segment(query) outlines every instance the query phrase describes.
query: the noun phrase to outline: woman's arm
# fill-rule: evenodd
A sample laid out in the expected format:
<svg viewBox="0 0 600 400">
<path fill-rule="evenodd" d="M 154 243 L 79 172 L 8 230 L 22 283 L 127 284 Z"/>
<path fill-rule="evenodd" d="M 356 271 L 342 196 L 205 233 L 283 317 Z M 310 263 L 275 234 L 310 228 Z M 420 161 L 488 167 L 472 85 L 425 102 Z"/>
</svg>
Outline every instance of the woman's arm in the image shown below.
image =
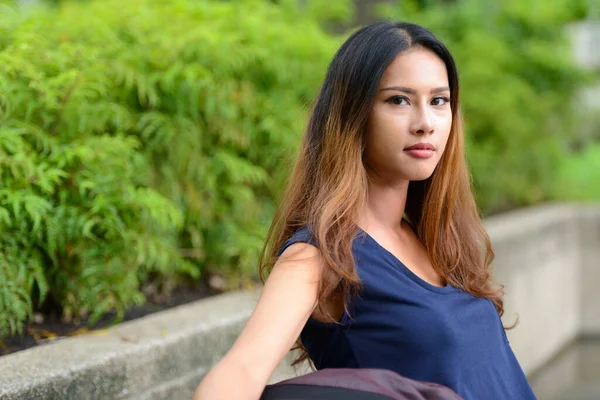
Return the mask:
<svg viewBox="0 0 600 400">
<path fill-rule="evenodd" d="M 207 373 L 196 390 L 193 400 L 258 400 L 275 368 L 294 344 L 306 322 L 316 306 L 322 263 L 319 250 L 310 244 L 296 243 L 286 249 L 276 263 L 266 282 L 256 307 L 243 330 L 228 353 Z"/>
</svg>

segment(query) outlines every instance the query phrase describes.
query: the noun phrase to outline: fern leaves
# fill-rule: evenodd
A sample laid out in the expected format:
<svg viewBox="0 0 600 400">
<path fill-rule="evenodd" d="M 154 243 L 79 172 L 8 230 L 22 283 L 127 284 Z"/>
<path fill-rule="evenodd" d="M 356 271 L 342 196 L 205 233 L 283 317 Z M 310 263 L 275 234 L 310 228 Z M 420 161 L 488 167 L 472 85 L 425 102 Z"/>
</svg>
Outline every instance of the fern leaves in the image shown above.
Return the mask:
<svg viewBox="0 0 600 400">
<path fill-rule="evenodd" d="M 41 9 L 0 22 L 0 304 L 0 336 L 18 332 L 35 307 L 48 296 L 60 302 L 66 318 L 81 316 L 96 318 L 113 309 L 122 315 L 127 306 L 144 301 L 139 286 L 152 276 L 170 280 L 198 276 L 202 268 L 213 268 L 229 275 L 252 275 L 274 201 L 283 180 L 306 114 L 305 100 L 315 92 L 336 43 L 299 12 L 297 25 L 291 24 L 290 9 L 265 2 L 231 3 L 218 1 L 196 2 L 181 0 L 104 1 L 66 2 L 56 9 Z M 298 46 L 301 35 L 310 35 L 310 46 L 302 45 L 301 57 L 288 47 Z M 239 14 L 240 5 L 253 12 Z"/>
</svg>

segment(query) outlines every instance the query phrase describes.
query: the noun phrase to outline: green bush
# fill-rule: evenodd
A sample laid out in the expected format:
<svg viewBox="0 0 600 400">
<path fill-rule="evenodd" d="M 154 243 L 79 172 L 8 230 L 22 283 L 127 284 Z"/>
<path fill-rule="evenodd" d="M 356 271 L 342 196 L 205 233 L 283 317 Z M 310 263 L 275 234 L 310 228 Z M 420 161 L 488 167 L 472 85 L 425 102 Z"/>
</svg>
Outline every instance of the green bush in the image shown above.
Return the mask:
<svg viewBox="0 0 600 400">
<path fill-rule="evenodd" d="M 453 2 L 431 1 L 424 7 L 415 1 L 403 0 L 401 4 L 381 8 L 381 14 L 389 18 L 407 19 L 427 26 L 446 43 L 455 56 L 461 78 L 461 101 L 466 123 L 468 157 L 480 206 L 486 214 L 493 213 L 550 199 L 555 191 L 558 167 L 570 144 L 578 139 L 573 124 L 575 116 L 574 101 L 575 90 L 587 82 L 587 77 L 574 65 L 564 31 L 564 24 L 583 15 L 583 1 L 545 0 L 457 0 Z"/>
<path fill-rule="evenodd" d="M 554 195 L 558 200 L 565 201 L 571 201 L 575 200 L 582 201 L 600 201 L 600 143 L 593 143 L 577 152 L 568 155 L 561 163 L 558 176 L 557 185 L 558 189 Z"/>
<path fill-rule="evenodd" d="M 310 14 L 319 10 L 297 10 L 289 4 L 273 5 L 260 1 L 230 2 L 173 0 L 102 1 L 64 4 L 57 9 L 29 9 L 19 12 L 4 8 L 13 15 L 0 21 L 0 158 L 2 177 L 0 196 L 0 310 L 0 332 L 17 333 L 36 305 L 46 300 L 61 306 L 67 318 L 91 314 L 93 319 L 114 308 L 122 314 L 126 306 L 143 301 L 140 285 L 154 276 L 168 282 L 183 276 L 197 277 L 201 269 L 212 268 L 230 276 L 254 274 L 256 258 L 272 214 L 274 200 L 284 180 L 304 126 L 308 105 L 316 92 L 327 63 L 338 43 L 321 31 Z M 333 17 L 340 10 L 330 7 Z"/>
</svg>

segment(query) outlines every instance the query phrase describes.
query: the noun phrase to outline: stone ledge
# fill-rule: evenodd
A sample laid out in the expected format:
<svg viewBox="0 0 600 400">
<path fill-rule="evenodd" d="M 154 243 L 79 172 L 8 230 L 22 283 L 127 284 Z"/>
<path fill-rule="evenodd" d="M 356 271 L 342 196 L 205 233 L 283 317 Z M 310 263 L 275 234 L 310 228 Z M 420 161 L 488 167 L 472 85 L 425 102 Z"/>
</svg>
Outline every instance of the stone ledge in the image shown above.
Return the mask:
<svg viewBox="0 0 600 400">
<path fill-rule="evenodd" d="M 238 292 L 213 297 L 118 325 L 111 329 L 88 335 L 70 338 L 5 356 L 0 358 L 0 399 L 188 399 L 203 375 L 231 346 L 256 304 L 260 292 Z M 534 297 L 532 293 L 555 293 L 551 300 L 564 304 L 564 299 L 555 298 L 561 291 L 545 287 L 536 292 L 530 287 L 520 287 L 517 282 L 537 281 L 536 274 L 548 275 L 565 268 L 569 269 L 573 296 L 581 297 L 568 302 L 572 308 L 556 307 L 557 320 L 568 314 L 582 314 L 583 318 L 572 319 L 572 329 L 565 331 L 564 337 L 579 333 L 600 334 L 600 321 L 594 322 L 597 312 L 592 308 L 600 302 L 600 295 L 591 284 L 599 280 L 600 240 L 600 207 L 593 205 L 546 204 L 541 206 L 518 210 L 487 219 L 485 223 L 495 248 L 499 249 L 494 266 L 496 275 L 506 282 L 509 300 L 504 304 L 520 313 L 524 319 L 511 338 L 511 344 L 528 373 L 547 361 L 552 349 L 555 354 L 566 342 L 560 337 L 555 338 L 556 346 L 541 353 L 527 344 L 528 338 L 541 329 L 551 332 L 546 326 L 548 319 L 536 319 L 534 312 L 546 299 Z M 552 261 L 545 252 L 556 247 L 556 260 L 570 252 L 574 254 L 571 265 L 545 264 L 546 260 Z M 272 377 L 273 382 L 292 376 L 295 372 L 287 366 L 292 357 L 286 357 Z M 307 372 L 305 367 L 300 367 L 300 374 Z M 584 312 L 573 307 L 584 307 Z M 530 260 L 525 265 L 519 261 Z"/>
<path fill-rule="evenodd" d="M 80 399 L 173 398 L 169 381 L 191 380 L 188 387 L 197 385 L 204 369 L 212 365 L 229 348 L 250 315 L 258 297 L 258 292 L 240 292 L 217 296 L 120 324 L 110 329 L 83 336 L 69 338 L 8 355 L 0 358 L 0 399 Z M 182 390 L 180 383 L 176 389 Z"/>
</svg>

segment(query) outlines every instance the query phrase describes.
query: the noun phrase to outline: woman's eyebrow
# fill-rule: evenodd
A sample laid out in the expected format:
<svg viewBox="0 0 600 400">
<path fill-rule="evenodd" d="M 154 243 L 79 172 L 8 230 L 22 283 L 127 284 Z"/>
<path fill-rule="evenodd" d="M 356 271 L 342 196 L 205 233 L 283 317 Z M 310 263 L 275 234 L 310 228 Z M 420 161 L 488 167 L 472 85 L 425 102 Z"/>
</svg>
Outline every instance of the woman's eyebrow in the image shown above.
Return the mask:
<svg viewBox="0 0 600 400">
<path fill-rule="evenodd" d="M 400 86 L 389 86 L 391 87 L 386 87 L 381 89 L 380 91 L 398 91 L 410 94 L 416 94 L 416 90 L 415 90 L 411 88 Z M 450 88 L 446 86 L 442 87 L 439 87 L 435 88 L 430 91 L 431 94 L 434 94 L 447 91 L 450 91 Z"/>
</svg>

